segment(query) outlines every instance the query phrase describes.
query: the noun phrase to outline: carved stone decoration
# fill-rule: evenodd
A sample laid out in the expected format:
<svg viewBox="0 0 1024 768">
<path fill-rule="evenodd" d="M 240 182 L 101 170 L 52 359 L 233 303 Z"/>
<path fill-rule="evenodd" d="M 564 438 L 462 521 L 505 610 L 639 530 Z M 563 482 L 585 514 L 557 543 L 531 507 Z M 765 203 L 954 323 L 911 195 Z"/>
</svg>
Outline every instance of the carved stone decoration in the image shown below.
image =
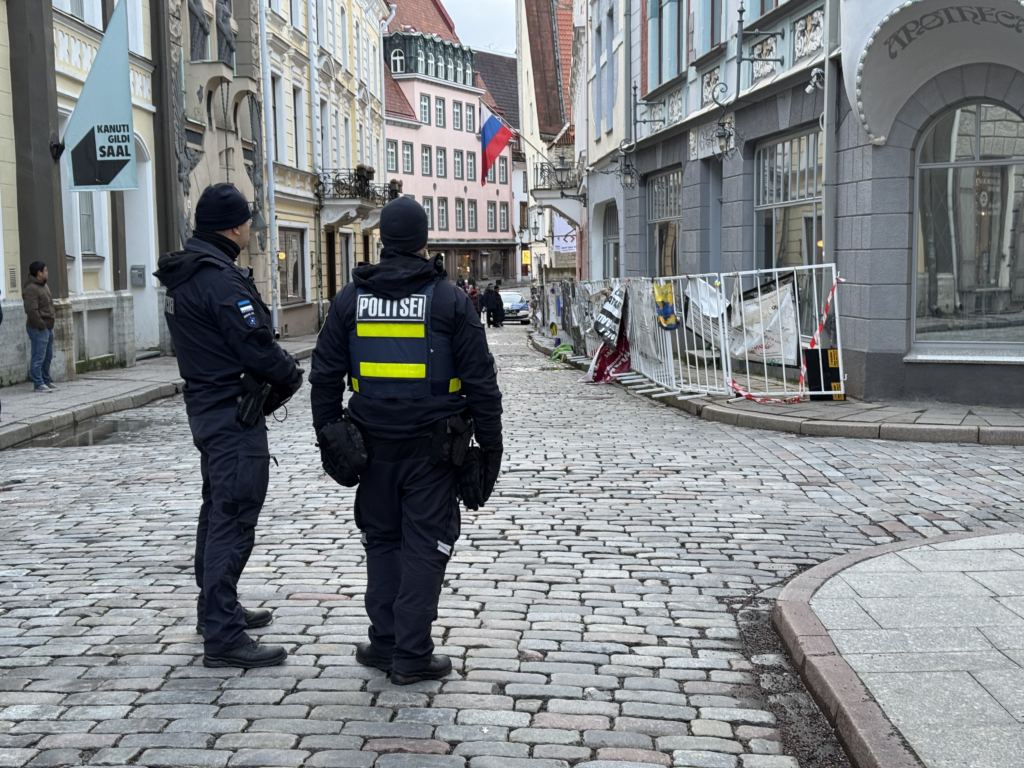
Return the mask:
<svg viewBox="0 0 1024 768">
<path fill-rule="evenodd" d="M 190 35 L 190 61 L 202 61 L 208 59 L 208 42 L 210 31 L 209 21 L 201 0 L 188 0 Z"/>
<path fill-rule="evenodd" d="M 264 162 L 262 133 L 263 129 L 262 112 L 260 102 L 255 94 L 249 93 L 247 97 L 250 117 L 250 126 L 253 145 L 253 162 L 246 166 L 247 174 L 253 187 L 253 215 L 263 210 L 264 198 Z M 260 232 L 257 239 L 260 250 L 265 251 L 267 242 L 267 232 Z"/>
<path fill-rule="evenodd" d="M 232 15 L 231 0 L 216 0 L 216 19 L 218 43 L 218 60 L 233 67 L 236 47 L 235 36 L 232 26 Z"/>
<path fill-rule="evenodd" d="M 824 46 L 823 35 L 824 9 L 819 9 L 796 21 L 795 26 L 794 46 L 795 58 L 798 60 L 822 50 Z"/>
<path fill-rule="evenodd" d="M 692 162 L 698 159 L 697 140 L 697 131 L 691 130 L 688 135 L 689 143 L 689 158 Z"/>
<path fill-rule="evenodd" d="M 177 164 L 177 178 L 180 186 L 182 205 L 178 206 L 179 220 L 179 235 L 183 244 L 192 234 L 192 228 L 185 211 L 184 202 L 188 200 L 191 188 L 191 175 L 204 153 L 188 146 L 186 134 L 186 124 L 183 99 L 172 98 L 173 110 L 175 153 Z"/>
<path fill-rule="evenodd" d="M 702 75 L 701 107 L 714 103 L 714 92 L 715 86 L 720 82 L 720 67 L 716 67 Z"/>
<path fill-rule="evenodd" d="M 774 37 L 769 37 L 761 42 L 753 46 L 752 51 L 752 74 L 753 82 L 775 74 L 777 67 L 775 61 L 761 61 L 760 59 L 778 58 L 776 40 Z"/>
<path fill-rule="evenodd" d="M 260 28 L 259 24 L 260 12 L 260 0 L 250 0 L 250 15 L 251 33 L 249 37 L 251 41 L 251 54 L 250 59 L 254 73 L 259 74 L 261 70 L 262 58 L 261 60 L 262 52 L 260 46 Z"/>
<path fill-rule="evenodd" d="M 668 96 L 668 124 L 673 124 L 680 121 L 683 117 L 683 93 L 682 89 L 678 89 Z"/>
</svg>

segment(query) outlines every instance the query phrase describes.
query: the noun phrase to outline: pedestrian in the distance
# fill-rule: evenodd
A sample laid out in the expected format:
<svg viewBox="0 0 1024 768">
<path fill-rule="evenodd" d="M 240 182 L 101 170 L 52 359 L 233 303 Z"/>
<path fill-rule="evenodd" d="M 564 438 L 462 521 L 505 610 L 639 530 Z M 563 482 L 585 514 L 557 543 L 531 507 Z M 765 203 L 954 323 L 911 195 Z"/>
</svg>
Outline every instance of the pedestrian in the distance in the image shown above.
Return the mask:
<svg viewBox="0 0 1024 768">
<path fill-rule="evenodd" d="M 474 286 L 470 285 L 467 292 L 474 309 L 474 311 L 479 319 L 481 311 L 480 306 L 480 293 Z"/>
<path fill-rule="evenodd" d="M 30 263 L 29 270 L 30 277 L 23 287 L 23 302 L 26 315 L 26 326 L 31 345 L 30 360 L 30 377 L 34 384 L 34 391 L 38 393 L 48 393 L 58 388 L 53 385 L 50 376 L 50 371 L 53 349 L 55 314 L 51 293 L 48 284 L 48 267 L 42 260 Z"/>
<path fill-rule="evenodd" d="M 480 304 L 486 312 L 487 318 L 487 327 L 494 327 L 496 323 L 496 307 L 500 300 L 495 290 L 494 292 L 493 284 L 488 284 L 486 287 L 480 302 Z"/>
<path fill-rule="evenodd" d="M 380 217 L 380 236 L 384 246 L 379 264 L 358 268 L 318 336 L 310 378 L 313 419 L 318 436 L 331 434 L 325 428 L 342 420 L 346 378 L 352 391 L 347 417 L 361 431 L 369 459 L 359 478 L 354 513 L 366 552 L 367 570 L 365 608 L 370 620 L 369 642 L 356 644 L 356 662 L 390 672 L 392 682 L 399 685 L 444 678 L 453 669 L 449 658 L 435 655 L 431 633 L 447 565 L 460 534 L 459 473 L 452 456 L 458 434 L 469 444 L 468 417 L 474 419 L 476 439 L 483 450 L 483 473 L 471 476 L 484 502 L 493 488 L 502 459 L 501 397 L 486 335 L 467 295 L 446 279 L 441 260 L 427 258 L 428 225 L 425 210 L 414 200 L 404 196 L 385 205 Z M 331 466 L 331 455 L 324 454 L 325 467 Z"/>
<path fill-rule="evenodd" d="M 200 453 L 203 485 L 194 562 L 196 582 L 200 590 L 197 605 L 197 632 L 204 637 L 204 666 L 253 668 L 281 664 L 287 657 L 284 647 L 260 645 L 245 630 L 270 624 L 271 611 L 244 609 L 237 600 L 237 584 L 255 543 L 255 529 L 268 490 L 270 457 L 265 416 L 270 406 L 262 405 L 251 412 L 241 409 L 247 393 L 271 385 L 268 397 L 279 403 L 301 387 L 302 373 L 295 360 L 274 341 L 270 312 L 261 299 L 250 274 L 233 263 L 249 242 L 251 212 L 245 198 L 230 183 L 207 187 L 196 205 L 196 230 L 182 251 L 162 256 L 155 274 L 167 288 L 165 314 L 176 352 L 179 371 L 185 382 L 184 399 L 194 443 Z M 255 385 L 247 389 L 243 376 Z"/>
</svg>

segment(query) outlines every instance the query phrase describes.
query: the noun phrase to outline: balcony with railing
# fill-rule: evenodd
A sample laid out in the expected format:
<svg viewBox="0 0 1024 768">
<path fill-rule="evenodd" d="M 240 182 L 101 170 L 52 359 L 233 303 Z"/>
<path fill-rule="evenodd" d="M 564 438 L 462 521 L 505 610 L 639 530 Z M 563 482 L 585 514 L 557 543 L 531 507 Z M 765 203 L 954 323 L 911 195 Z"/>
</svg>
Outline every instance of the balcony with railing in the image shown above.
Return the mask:
<svg viewBox="0 0 1024 768">
<path fill-rule="evenodd" d="M 582 213 L 586 206 L 586 194 L 580 194 L 580 186 L 584 176 L 583 169 L 580 163 L 574 163 L 567 159 L 564 154 L 560 154 L 555 162 L 542 162 L 535 165 L 534 184 L 530 191 L 532 197 L 539 206 L 553 209 L 571 223 L 578 226 L 582 219 Z"/>
<path fill-rule="evenodd" d="M 364 230 L 374 228 L 379 221 L 379 211 L 388 202 L 402 195 L 402 181 L 393 180 L 387 184 L 374 183 L 375 169 L 369 166 L 360 165 L 353 169 L 329 169 L 320 171 L 317 175 L 314 191 L 318 201 L 322 224 L 346 226 L 358 220 L 362 221 Z"/>
</svg>

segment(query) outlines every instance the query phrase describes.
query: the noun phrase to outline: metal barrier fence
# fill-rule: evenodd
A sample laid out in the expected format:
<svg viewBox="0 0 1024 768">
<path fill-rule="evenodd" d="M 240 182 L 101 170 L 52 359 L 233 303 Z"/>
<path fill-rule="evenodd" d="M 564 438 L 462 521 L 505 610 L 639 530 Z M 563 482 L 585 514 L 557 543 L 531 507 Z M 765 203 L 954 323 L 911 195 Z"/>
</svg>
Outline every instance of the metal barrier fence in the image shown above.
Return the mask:
<svg viewBox="0 0 1024 768">
<path fill-rule="evenodd" d="M 656 279 L 630 278 L 624 281 L 627 292 L 625 331 L 630 342 L 632 371 L 666 391 L 661 394 L 736 396 L 793 403 L 805 396 L 832 396 L 840 399 L 846 394 L 836 292 L 839 279 L 833 264 L 737 272 L 690 275 Z M 564 340 L 572 343 L 575 354 L 593 358 L 602 344 L 594 329 L 594 320 L 619 280 L 544 285 L 535 297 L 544 316 L 536 318 L 546 330 L 554 319 Z M 660 299 L 670 298 L 675 321 L 659 322 L 655 285 L 672 287 Z"/>
</svg>

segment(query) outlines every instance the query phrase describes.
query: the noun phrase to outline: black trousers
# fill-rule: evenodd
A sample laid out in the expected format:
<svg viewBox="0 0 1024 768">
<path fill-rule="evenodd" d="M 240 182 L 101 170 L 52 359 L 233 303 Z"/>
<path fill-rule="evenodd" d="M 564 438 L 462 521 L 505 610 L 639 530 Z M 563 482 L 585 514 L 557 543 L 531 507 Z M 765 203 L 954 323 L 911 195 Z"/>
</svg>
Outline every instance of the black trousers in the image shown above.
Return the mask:
<svg viewBox="0 0 1024 768">
<path fill-rule="evenodd" d="M 405 673 L 418 671 L 428 664 L 434 649 L 431 633 L 447 564 L 460 533 L 460 511 L 456 491 L 456 469 L 450 465 L 430 465 L 428 441 L 374 444 L 371 439 L 369 463 L 358 488 L 355 507 L 356 524 L 364 534 L 368 579 L 364 605 L 371 622 L 369 638 L 376 651 L 385 656 L 393 654 L 393 670 Z"/>
<path fill-rule="evenodd" d="M 194 559 L 195 578 L 200 591 L 197 603 L 197 615 L 205 623 L 204 652 L 214 655 L 225 653 L 249 642 L 242 609 L 237 598 L 237 584 L 254 546 L 256 525 L 268 490 L 270 461 L 266 426 L 263 417 L 253 426 L 247 428 L 237 420 L 235 408 L 208 412 L 189 419 L 195 445 L 200 451 L 203 488 Z"/>
</svg>

